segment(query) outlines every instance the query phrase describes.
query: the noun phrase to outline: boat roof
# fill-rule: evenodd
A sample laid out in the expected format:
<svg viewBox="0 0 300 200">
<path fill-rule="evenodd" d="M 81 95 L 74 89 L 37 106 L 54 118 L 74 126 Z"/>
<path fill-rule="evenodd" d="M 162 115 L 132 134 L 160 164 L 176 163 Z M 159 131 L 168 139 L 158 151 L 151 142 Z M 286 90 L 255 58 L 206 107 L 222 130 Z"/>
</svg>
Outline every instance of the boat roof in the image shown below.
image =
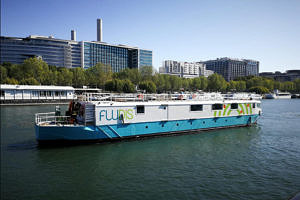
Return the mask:
<svg viewBox="0 0 300 200">
<path fill-rule="evenodd" d="M 2 89 L 0 90 L 52 90 L 69 91 L 74 91 L 74 88 L 70 86 L 58 86 L 40 85 L 15 85 L 5 84 L 1 84 L 0 88 Z"/>
<path fill-rule="evenodd" d="M 194 100 L 172 100 L 168 101 L 134 101 L 126 102 L 106 101 L 94 101 L 88 102 L 93 104 L 97 107 L 117 106 L 133 106 L 144 105 L 149 106 L 166 105 L 194 105 L 203 104 L 201 105 L 208 104 L 226 104 L 231 103 L 229 104 L 236 103 L 261 103 L 260 101 L 256 100 L 212 100 L 208 101 Z"/>
</svg>

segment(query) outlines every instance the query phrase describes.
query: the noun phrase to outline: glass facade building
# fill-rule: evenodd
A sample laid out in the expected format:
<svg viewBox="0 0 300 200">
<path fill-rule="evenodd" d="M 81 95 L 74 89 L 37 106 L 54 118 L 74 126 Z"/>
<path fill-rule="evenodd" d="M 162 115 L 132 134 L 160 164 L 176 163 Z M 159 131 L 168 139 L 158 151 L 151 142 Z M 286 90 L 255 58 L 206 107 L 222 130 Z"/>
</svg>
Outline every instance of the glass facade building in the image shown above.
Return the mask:
<svg viewBox="0 0 300 200">
<path fill-rule="evenodd" d="M 146 66 L 152 66 L 152 51 L 148 50 L 146 50 L 140 49 L 139 52 L 139 67 Z"/>
<path fill-rule="evenodd" d="M 84 56 L 84 65 L 83 63 L 84 68 L 88 68 L 93 66 L 100 62 L 111 66 L 113 72 L 117 72 L 121 71 L 126 68 L 138 68 L 144 66 L 152 66 L 152 51 L 140 49 L 123 45 L 111 45 L 101 42 L 84 42 L 84 48 L 83 52 Z"/>
<path fill-rule="evenodd" d="M 206 61 L 205 63 L 208 70 L 211 70 L 223 76 L 226 81 L 234 80 L 235 78 L 240 77 L 252 75 L 257 76 L 259 75 L 259 63 L 258 61 L 242 59 L 242 60 L 237 59 L 225 58 L 218 58 L 220 59 Z"/>
<path fill-rule="evenodd" d="M 91 42 L 84 42 L 84 68 L 88 68 L 93 66 L 100 62 L 104 64 L 110 65 L 112 67 L 112 71 L 117 72 L 129 67 L 128 58 L 128 49 L 117 46 L 108 45 L 99 43 Z"/>
<path fill-rule="evenodd" d="M 82 67 L 86 69 L 95 65 L 100 62 L 111 66 L 113 72 L 118 72 L 126 68 L 138 68 L 144 66 L 152 66 L 152 51 L 140 49 L 136 47 L 132 47 L 124 45 L 112 45 L 102 42 L 88 42 L 84 41 L 80 42 L 72 40 L 66 40 L 56 39 L 52 37 L 38 36 L 30 36 L 26 38 L 5 37 L 1 37 L 1 46 L 0 51 L 1 57 L 1 63 L 8 62 L 15 64 L 21 64 L 26 59 L 30 57 L 40 57 L 49 65 L 54 65 L 54 66 L 70 68 L 77 67 Z"/>
<path fill-rule="evenodd" d="M 30 36 L 26 38 L 6 37 L 0 37 L 1 42 L 0 53 L 1 63 L 5 62 L 9 62 L 15 64 L 21 64 L 26 59 L 30 57 L 39 57 L 41 58 L 50 65 L 69 68 L 81 66 L 81 45 L 79 42 L 73 41 L 55 39 L 50 37 L 34 36 Z"/>
</svg>

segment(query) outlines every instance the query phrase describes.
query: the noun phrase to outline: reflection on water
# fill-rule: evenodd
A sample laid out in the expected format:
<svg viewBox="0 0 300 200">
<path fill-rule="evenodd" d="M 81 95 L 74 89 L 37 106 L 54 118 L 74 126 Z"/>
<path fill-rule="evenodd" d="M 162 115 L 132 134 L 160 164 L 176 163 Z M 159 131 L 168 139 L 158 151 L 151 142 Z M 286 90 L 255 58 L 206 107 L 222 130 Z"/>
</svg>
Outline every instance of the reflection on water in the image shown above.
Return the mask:
<svg viewBox="0 0 300 200">
<path fill-rule="evenodd" d="M 54 106 L 7 106 L 1 107 L 1 146 L 2 150 L 1 165 L 1 189 L 4 199 L 103 199 L 231 199 L 287 199 L 300 190 L 300 135 L 300 100 L 277 100 L 275 101 L 263 101 L 263 115 L 256 126 L 204 132 L 186 135 L 161 137 L 107 143 L 46 148 L 39 148 L 35 140 L 33 121 L 33 114 L 37 112 L 46 112 L 54 110 Z"/>
</svg>

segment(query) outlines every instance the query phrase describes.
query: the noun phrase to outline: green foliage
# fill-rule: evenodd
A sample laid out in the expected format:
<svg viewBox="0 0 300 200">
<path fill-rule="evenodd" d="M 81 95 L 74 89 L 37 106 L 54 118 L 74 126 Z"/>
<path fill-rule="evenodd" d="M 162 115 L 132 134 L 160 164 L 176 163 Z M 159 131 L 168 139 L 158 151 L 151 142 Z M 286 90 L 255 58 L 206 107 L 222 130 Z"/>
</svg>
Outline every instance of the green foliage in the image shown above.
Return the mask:
<svg viewBox="0 0 300 200">
<path fill-rule="evenodd" d="M 73 74 L 73 81 L 72 79 L 73 86 L 79 88 L 83 86 L 84 84 L 85 86 L 85 73 L 83 68 L 75 68 L 71 69 L 71 70 Z"/>
<path fill-rule="evenodd" d="M 46 62 L 38 58 L 29 58 L 24 61 L 24 63 L 19 65 L 7 63 L 0 64 L 0 76 L 2 84 L 10 84 L 53 85 L 71 85 L 75 87 L 81 87 L 85 85 L 104 89 L 108 91 L 123 92 L 134 92 L 137 85 L 141 89 L 145 90 L 150 93 L 156 92 L 160 93 L 173 92 L 181 90 L 190 91 L 202 90 L 205 91 L 217 91 L 221 92 L 228 91 L 235 91 L 239 92 L 252 91 L 260 93 L 272 91 L 275 89 L 292 92 L 300 93 L 300 79 L 297 79 L 292 82 L 282 82 L 276 81 L 270 78 L 252 76 L 240 77 L 227 83 L 222 76 L 217 74 L 213 74 L 207 78 L 203 76 L 191 79 L 181 78 L 171 75 L 155 73 L 154 69 L 150 66 L 141 67 L 140 69 L 135 68 L 133 69 L 126 68 L 120 72 L 112 73 L 110 66 L 99 63 L 94 66 L 87 69 L 79 68 L 74 68 L 70 69 L 61 67 L 61 68 L 54 66 L 48 66 Z"/>
<path fill-rule="evenodd" d="M 129 93 L 133 93 L 135 90 L 135 85 L 129 80 L 128 79 L 124 80 L 116 79 L 112 79 L 114 80 L 110 80 L 105 83 L 105 90 L 108 91 L 122 92 Z"/>
<path fill-rule="evenodd" d="M 208 90 L 211 91 L 225 91 L 227 87 L 226 81 L 225 80 L 222 76 L 216 73 L 213 74 L 208 77 Z"/>
<path fill-rule="evenodd" d="M 144 90 L 148 93 L 155 93 L 156 91 L 156 86 L 153 81 L 144 81 L 140 83 L 139 88 L 142 90 Z"/>
<path fill-rule="evenodd" d="M 124 80 L 123 92 L 128 93 L 133 93 L 135 90 L 135 86 L 131 81 L 127 79 L 128 80 Z"/>
<path fill-rule="evenodd" d="M 18 85 L 19 83 L 16 79 L 12 78 L 6 78 L 6 80 L 4 82 L 5 84 Z"/>
<path fill-rule="evenodd" d="M 139 71 L 140 71 L 142 79 L 143 80 L 151 80 L 154 73 L 154 70 L 152 66 L 142 66 L 144 67 L 140 67 Z"/>
<path fill-rule="evenodd" d="M 131 68 L 127 68 L 125 69 L 120 72 L 115 73 L 113 74 L 113 78 L 119 79 L 122 80 L 129 79 L 134 85 L 138 85 L 139 83 L 142 79 L 142 77 L 140 72 L 137 68 L 129 69 Z"/>
<path fill-rule="evenodd" d="M 298 92 L 299 94 L 300 90 L 300 79 L 296 79 L 292 82 L 294 82 L 295 88 L 295 92 Z"/>
<path fill-rule="evenodd" d="M 246 90 L 246 81 L 245 81 L 239 80 L 241 81 L 232 81 L 228 82 L 227 89 L 227 91 L 234 91 L 241 92 Z"/>
<path fill-rule="evenodd" d="M 86 77 L 87 82 L 89 86 L 94 87 L 100 88 L 104 88 L 105 83 L 109 80 L 111 80 L 112 76 L 111 67 L 107 65 L 101 64 L 103 63 L 99 63 L 94 66 L 89 68 L 85 71 Z"/>
<path fill-rule="evenodd" d="M 295 83 L 293 82 L 288 81 L 286 82 L 281 83 L 280 90 L 283 91 L 294 91 L 296 88 Z"/>
<path fill-rule="evenodd" d="M 266 87 L 260 86 L 253 86 L 255 87 L 251 87 L 249 90 L 249 92 L 254 92 L 258 94 L 264 94 L 269 93 L 269 91 Z"/>
<path fill-rule="evenodd" d="M 66 68 L 59 68 L 57 78 L 57 84 L 63 86 L 73 85 L 72 84 L 73 75 L 72 71 L 71 71 Z"/>
<path fill-rule="evenodd" d="M 202 76 L 201 77 L 193 78 L 191 83 L 192 87 L 192 90 L 206 90 L 206 89 L 208 86 L 208 79 L 206 77 Z"/>
<path fill-rule="evenodd" d="M 7 69 L 5 67 L 0 65 L 0 79 L 1 83 L 5 83 L 4 82 L 7 78 Z"/>
<path fill-rule="evenodd" d="M 27 78 L 20 81 L 20 85 L 39 85 L 39 83 L 35 78 L 31 77 L 29 78 Z"/>
</svg>

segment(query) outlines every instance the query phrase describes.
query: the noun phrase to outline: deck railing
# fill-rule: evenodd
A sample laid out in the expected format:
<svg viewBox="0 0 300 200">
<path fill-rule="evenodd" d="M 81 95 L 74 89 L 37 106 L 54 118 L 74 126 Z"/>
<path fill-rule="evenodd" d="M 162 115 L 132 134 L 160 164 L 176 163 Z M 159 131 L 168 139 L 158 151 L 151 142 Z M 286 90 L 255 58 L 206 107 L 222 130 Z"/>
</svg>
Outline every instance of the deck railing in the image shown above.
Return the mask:
<svg viewBox="0 0 300 200">
<path fill-rule="evenodd" d="M 140 93 L 130 94 L 102 93 L 85 93 L 80 97 L 79 97 L 81 100 L 86 101 L 161 101 L 188 100 L 195 101 L 200 100 L 204 101 L 213 100 L 222 100 L 224 99 L 221 93 L 202 93 L 176 94 L 146 94 Z"/>
<path fill-rule="evenodd" d="M 35 123 L 39 125 L 44 124 L 51 124 L 55 125 L 60 124 L 72 124 L 70 116 L 57 116 L 56 117 L 55 112 L 50 112 L 46 113 L 36 113 L 35 116 Z"/>
</svg>

